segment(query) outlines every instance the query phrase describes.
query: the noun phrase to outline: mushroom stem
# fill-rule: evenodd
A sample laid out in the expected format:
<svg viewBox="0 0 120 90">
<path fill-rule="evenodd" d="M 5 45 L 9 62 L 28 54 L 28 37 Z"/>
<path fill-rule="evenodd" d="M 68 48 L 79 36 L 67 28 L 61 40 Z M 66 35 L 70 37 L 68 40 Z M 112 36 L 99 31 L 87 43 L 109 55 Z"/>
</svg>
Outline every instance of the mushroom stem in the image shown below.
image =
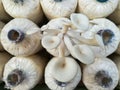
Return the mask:
<svg viewBox="0 0 120 90">
<path fill-rule="evenodd" d="M 24 76 L 22 71 L 17 69 L 15 70 L 14 70 L 8 75 L 7 80 L 8 84 L 11 86 L 17 86 L 18 85 L 24 80 Z"/>
<path fill-rule="evenodd" d="M 24 39 L 25 35 L 24 33 L 18 30 L 15 30 L 13 29 L 9 31 L 8 34 L 8 39 L 12 41 L 13 42 L 17 43 L 22 41 Z"/>
<path fill-rule="evenodd" d="M 95 79 L 98 84 L 105 88 L 110 87 L 112 84 L 112 79 L 108 74 L 106 71 L 100 70 L 102 71 L 98 71 L 95 76 Z"/>
<path fill-rule="evenodd" d="M 85 44 L 92 45 L 96 46 L 100 44 L 97 39 L 100 39 L 100 36 L 99 35 L 93 36 L 95 37 L 91 39 L 87 39 L 85 38 L 80 36 L 80 33 L 76 32 L 73 32 L 71 31 L 67 33 L 70 37 L 74 38 Z"/>
<path fill-rule="evenodd" d="M 59 57 L 64 57 L 65 55 L 65 49 L 64 51 L 65 47 L 64 49 L 64 44 L 62 40 L 61 43 L 59 46 Z"/>
</svg>

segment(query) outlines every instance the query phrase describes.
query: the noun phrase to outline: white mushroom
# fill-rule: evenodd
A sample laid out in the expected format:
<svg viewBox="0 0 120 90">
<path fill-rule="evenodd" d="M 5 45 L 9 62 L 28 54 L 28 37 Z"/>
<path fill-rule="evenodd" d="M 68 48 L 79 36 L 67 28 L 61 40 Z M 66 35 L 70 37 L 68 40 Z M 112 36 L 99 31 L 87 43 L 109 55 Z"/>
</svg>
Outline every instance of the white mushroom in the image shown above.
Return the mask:
<svg viewBox="0 0 120 90">
<path fill-rule="evenodd" d="M 89 65 L 84 66 L 83 71 L 83 82 L 87 88 L 89 90 L 97 90 L 95 89 L 100 90 L 115 90 L 113 89 L 117 86 L 119 78 L 119 73 L 117 68 L 115 64 L 116 63 L 113 63 L 110 59 L 106 58 L 96 58 L 94 63 Z"/>
<path fill-rule="evenodd" d="M 1 32 L 1 42 L 5 50 L 9 52 L 10 54 L 18 56 L 26 56 L 31 55 L 37 52 L 41 49 L 42 45 L 41 47 L 40 37 L 41 37 L 40 29 L 36 24 L 31 21 L 27 19 L 21 18 L 17 18 L 12 20 L 7 24 L 5 25 Z"/>
<path fill-rule="evenodd" d="M 42 46 L 51 54 L 54 56 L 59 56 L 59 45 L 61 48 L 61 44 L 62 46 L 63 44 L 62 49 L 64 49 L 64 53 L 66 57 L 67 56 L 70 54 L 65 45 L 63 40 L 64 34 L 66 34 L 67 31 L 69 27 L 70 24 L 71 26 L 71 21 L 69 19 L 65 18 L 59 18 L 51 20 L 48 22 L 49 23 L 41 27 L 41 29 L 43 32 L 42 42 Z"/>
<path fill-rule="evenodd" d="M 14 57 L 8 61 L 8 62 L 5 66 L 3 77 L 3 81 L 5 82 L 6 86 L 7 89 L 16 90 L 22 90 L 22 89 L 26 90 L 30 90 L 37 85 L 42 78 L 43 78 L 44 70 L 46 64 L 46 60 L 42 57 L 39 55 L 31 55 L 33 56 L 25 57 Z"/>
<path fill-rule="evenodd" d="M 39 0 L 2 0 L 3 5 L 7 13 L 14 18 L 27 18 L 35 22 L 36 23 L 42 22 L 41 21 L 43 17 L 43 14 L 41 6 L 39 2 Z"/>
<path fill-rule="evenodd" d="M 65 36 L 64 38 L 65 44 L 73 57 L 77 59 L 81 62 L 85 64 L 90 64 L 94 62 L 95 55 L 94 54 L 92 50 L 88 45 L 83 45 L 85 44 L 81 45 L 83 44 L 76 45 L 73 45 L 71 41 L 68 36 Z"/>
<path fill-rule="evenodd" d="M 42 44 L 44 48 L 49 49 L 53 49 L 57 47 L 60 43 L 61 41 L 59 37 L 55 36 L 53 36 L 47 35 L 43 37 L 42 40 Z"/>
<path fill-rule="evenodd" d="M 118 0 L 78 0 L 78 12 L 84 13 L 86 15 L 91 19 L 99 18 L 103 17 L 107 17 L 109 15 L 116 9 L 118 4 Z"/>
<path fill-rule="evenodd" d="M 87 16 L 83 14 L 79 13 L 72 13 L 70 16 L 71 21 L 74 26 L 75 27 L 80 30 L 83 30 L 80 32 L 84 32 L 84 31 L 88 30 L 89 26 L 89 20 Z"/>
<path fill-rule="evenodd" d="M 55 57 L 51 59 L 47 65 L 45 69 L 45 82 L 50 89 L 53 90 L 74 90 L 74 89 L 78 84 L 81 79 L 81 71 L 80 67 L 75 60 L 69 57 Z M 72 70 L 72 74 L 71 72 Z"/>
<path fill-rule="evenodd" d="M 71 13 L 75 12 L 77 5 L 77 0 L 40 0 L 41 5 L 44 12 L 48 19 L 52 19 L 62 17 L 69 17 Z"/>
</svg>

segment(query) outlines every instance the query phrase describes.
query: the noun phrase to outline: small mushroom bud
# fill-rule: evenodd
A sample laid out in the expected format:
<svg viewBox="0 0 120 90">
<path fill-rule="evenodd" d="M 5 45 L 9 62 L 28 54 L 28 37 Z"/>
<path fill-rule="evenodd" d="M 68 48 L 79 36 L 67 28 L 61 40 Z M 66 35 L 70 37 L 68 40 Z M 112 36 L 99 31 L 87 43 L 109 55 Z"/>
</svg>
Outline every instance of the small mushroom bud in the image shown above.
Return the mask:
<svg viewBox="0 0 120 90">
<path fill-rule="evenodd" d="M 14 57 L 9 60 L 5 66 L 4 70 L 3 79 L 4 83 L 5 81 L 6 87 L 7 89 L 16 90 L 20 90 L 24 89 L 25 90 L 29 90 L 35 87 L 35 85 L 39 83 L 39 82 L 43 77 L 44 70 L 46 63 L 46 59 L 45 59 L 39 55 L 31 55 L 33 56 L 25 57 Z"/>
<path fill-rule="evenodd" d="M 118 3 L 118 0 L 78 0 L 78 12 L 80 12 L 86 15 L 91 19 L 100 18 L 109 16 L 117 7 Z"/>
<path fill-rule="evenodd" d="M 28 1 L 24 0 L 2 0 L 2 2 L 6 12 L 11 16 L 14 18 L 25 18 L 29 19 L 38 24 L 39 23 L 42 21 L 43 15 L 42 9 L 40 4 L 39 1 L 40 0 L 26 0 Z"/>
<path fill-rule="evenodd" d="M 40 29 L 36 24 L 31 21 L 27 19 L 21 18 L 17 18 L 15 19 L 14 19 L 7 24 L 5 26 L 2 30 L 1 33 L 1 42 L 5 50 L 9 52 L 11 54 L 17 56 L 26 56 L 31 55 L 37 52 L 41 49 L 41 45 L 40 38 L 41 34 Z"/>
<path fill-rule="evenodd" d="M 52 19 L 62 17 L 70 17 L 70 13 L 71 15 L 74 11 L 75 12 L 77 5 L 77 0 L 40 0 L 41 5 L 44 12 L 48 19 Z"/>
<path fill-rule="evenodd" d="M 97 90 L 95 89 L 100 90 L 115 90 L 113 89 L 117 86 L 119 78 L 119 73 L 117 67 L 114 62 L 111 62 L 113 61 L 107 58 L 96 58 L 94 63 L 89 65 L 85 65 L 83 68 L 83 82 L 87 88 L 87 89 L 92 90 Z"/>
<path fill-rule="evenodd" d="M 55 57 L 51 59 L 47 65 L 45 69 L 45 82 L 50 89 L 53 90 L 63 90 L 61 89 L 68 90 L 74 90 L 74 89 L 78 84 L 81 79 L 81 69 L 80 67 L 75 60 L 70 57 Z M 72 70 L 72 74 L 71 72 Z"/>
</svg>

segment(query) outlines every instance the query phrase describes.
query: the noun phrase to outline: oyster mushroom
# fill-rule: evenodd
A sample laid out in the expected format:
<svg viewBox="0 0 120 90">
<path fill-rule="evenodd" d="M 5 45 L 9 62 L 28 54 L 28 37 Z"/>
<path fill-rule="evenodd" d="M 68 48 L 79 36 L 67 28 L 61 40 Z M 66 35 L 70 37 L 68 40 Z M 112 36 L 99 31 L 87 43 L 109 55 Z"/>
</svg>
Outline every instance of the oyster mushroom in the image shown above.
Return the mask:
<svg viewBox="0 0 120 90">
<path fill-rule="evenodd" d="M 7 89 L 16 90 L 20 90 L 24 89 L 25 90 L 29 90 L 33 88 L 34 86 L 35 88 L 35 85 L 39 83 L 39 82 L 43 77 L 44 69 L 46 64 L 46 60 L 42 57 L 39 55 L 31 55 L 33 56 L 25 57 L 15 57 L 11 58 L 7 64 L 5 66 L 3 77 L 3 81 L 5 82 L 6 86 Z"/>
<path fill-rule="evenodd" d="M 94 38 L 95 35 L 100 36 L 98 37 L 103 39 L 99 39 L 97 40 L 99 43 L 99 45 L 90 45 L 90 46 L 92 49 L 95 55 L 95 56 L 100 57 L 105 57 L 111 54 L 116 51 L 117 48 L 120 41 L 120 31 L 118 27 L 112 22 L 110 20 L 103 18 L 99 18 L 101 19 L 95 19 L 90 21 L 90 24 L 92 24 L 92 27 L 89 29 L 90 30 L 82 34 L 82 37 L 87 38 L 89 39 Z"/>
<path fill-rule="evenodd" d="M 40 29 L 36 24 L 31 21 L 27 19 L 21 18 L 17 18 L 12 20 L 7 24 L 5 25 L 1 32 L 1 42 L 5 50 L 9 52 L 11 54 L 17 56 L 26 56 L 31 55 L 39 51 L 42 47 L 41 48 L 40 35 L 41 37 Z"/>
<path fill-rule="evenodd" d="M 95 55 L 94 54 L 92 50 L 88 45 L 82 44 L 75 44 L 77 45 L 72 44 L 72 43 L 68 36 L 65 36 L 64 38 L 65 44 L 73 57 L 77 59 L 81 62 L 85 64 L 90 64 L 94 62 Z"/>
<path fill-rule="evenodd" d="M 2 30 L 5 25 L 6 24 L 0 21 L 0 34 Z M 1 43 L 1 38 L 0 40 L 0 51 L 3 51 L 4 49 Z"/>
<path fill-rule="evenodd" d="M 69 17 L 71 13 L 75 12 L 77 5 L 77 0 L 40 0 L 41 5 L 44 12 L 48 19 L 52 19 L 62 17 Z"/>
<path fill-rule="evenodd" d="M 24 0 L 2 0 L 2 2 L 6 12 L 11 16 L 14 18 L 26 18 L 31 20 L 38 24 L 39 23 L 42 21 L 43 15 L 42 9 L 40 4 L 39 1 L 40 0 L 26 0 L 28 1 Z"/>
<path fill-rule="evenodd" d="M 81 25 L 81 27 L 83 26 L 84 28 L 89 26 L 89 24 L 85 26 L 85 25 L 81 20 L 82 20 L 81 17 L 83 17 L 86 21 L 87 23 L 88 21 L 87 17 L 81 14 L 78 15 L 78 17 L 79 21 L 80 19 L 79 24 L 77 24 L 77 17 L 75 21 L 73 18 L 75 18 L 74 14 L 72 14 L 71 17 L 72 21 L 68 20 L 70 19 L 64 18 L 60 18 L 54 19 L 49 21 L 48 24 L 45 25 L 41 27 L 41 29 L 43 32 L 42 42 L 42 46 L 51 54 L 54 56 L 58 56 L 59 54 L 59 50 L 58 48 L 61 44 L 62 43 L 65 55 L 66 56 L 68 56 L 70 53 L 68 49 L 65 44 L 64 37 L 66 34 L 70 39 L 72 43 L 73 41 L 76 45 L 77 42 L 77 44 L 81 42 L 87 44 L 91 44 L 100 45 L 98 44 L 100 41 L 101 40 L 97 41 L 99 39 L 93 39 L 89 40 L 84 38 L 80 36 L 81 34 L 82 33 L 86 31 L 87 30 L 81 30 L 81 28 L 80 27 L 76 27 Z M 99 35 L 95 36 L 95 38 L 97 38 L 101 39 Z"/>
<path fill-rule="evenodd" d="M 78 0 L 78 12 L 84 13 L 86 15 L 91 19 L 99 18 L 103 17 L 107 17 L 109 15 L 116 9 L 118 4 L 118 0 Z"/>
<path fill-rule="evenodd" d="M 11 19 L 10 15 L 8 15 L 4 9 L 2 2 L 2 0 L 0 0 L 0 20 L 6 22 L 10 21 L 12 18 Z"/>
<path fill-rule="evenodd" d="M 119 73 L 116 65 L 114 64 L 116 63 L 111 62 L 113 61 L 107 58 L 96 58 L 94 63 L 89 65 L 84 66 L 83 71 L 83 82 L 88 89 L 91 90 L 97 90 L 95 89 L 100 90 L 115 90 L 113 89 L 117 86 L 119 78 Z"/>
<path fill-rule="evenodd" d="M 4 68 L 5 64 L 9 61 L 10 58 L 12 58 L 12 56 L 6 52 L 0 52 L 0 83 L 2 81 Z"/>
<path fill-rule="evenodd" d="M 74 90 L 74 89 L 78 84 L 81 79 L 81 71 L 80 67 L 75 60 L 70 57 L 55 57 L 51 59 L 47 65 L 45 69 L 45 82 L 50 89 L 53 90 L 63 90 L 61 89 L 68 90 Z M 72 74 L 71 72 L 72 70 Z"/>
<path fill-rule="evenodd" d="M 118 6 L 117 7 L 113 13 L 108 16 L 108 18 L 114 22 L 115 23 L 119 25 L 120 24 L 120 20 L 117 18 L 120 18 L 120 0 L 119 1 Z"/>
<path fill-rule="evenodd" d="M 64 35 L 68 29 L 66 27 L 68 26 L 65 26 L 71 24 L 70 20 L 66 18 L 58 18 L 56 19 L 50 20 L 47 25 L 42 26 L 41 29 L 43 32 L 43 36 L 41 42 L 42 40 L 42 45 L 48 52 L 54 56 L 59 56 L 59 48 L 58 47 L 62 45 L 64 45 L 62 47 L 64 50 L 65 56 L 68 56 L 70 54 L 65 45 L 63 39 Z"/>
</svg>

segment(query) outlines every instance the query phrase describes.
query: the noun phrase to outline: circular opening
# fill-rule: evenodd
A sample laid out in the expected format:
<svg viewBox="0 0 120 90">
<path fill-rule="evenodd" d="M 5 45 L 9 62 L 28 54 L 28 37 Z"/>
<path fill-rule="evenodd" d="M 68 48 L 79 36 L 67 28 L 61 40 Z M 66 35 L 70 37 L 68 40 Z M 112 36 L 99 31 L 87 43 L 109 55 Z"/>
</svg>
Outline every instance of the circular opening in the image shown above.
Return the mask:
<svg viewBox="0 0 120 90">
<path fill-rule="evenodd" d="M 101 86 L 105 88 L 107 88 L 111 86 L 113 81 L 112 80 L 112 79 L 108 74 L 106 71 L 102 70 L 102 71 L 97 72 L 95 76 L 95 81 Z"/>
<path fill-rule="evenodd" d="M 106 29 L 107 30 L 101 30 L 96 34 L 100 34 L 98 35 L 102 36 L 104 45 L 106 45 L 112 42 L 112 38 L 114 37 L 114 33 L 110 30 Z"/>
<path fill-rule="evenodd" d="M 103 3 L 109 1 L 107 0 L 96 0 L 99 2 Z"/>
<path fill-rule="evenodd" d="M 10 30 L 8 33 L 8 39 L 15 42 L 19 42 L 23 40 L 24 38 L 24 33 L 21 32 L 17 30 L 12 29 L 14 30 Z"/>
<path fill-rule="evenodd" d="M 12 85 L 10 86 L 15 86 L 19 84 L 23 81 L 24 77 L 23 79 L 23 75 L 22 71 L 18 70 L 14 70 L 11 74 L 8 75 L 7 80 L 8 84 Z"/>
<path fill-rule="evenodd" d="M 14 3 L 23 3 L 25 1 L 23 0 L 14 0 Z"/>
<path fill-rule="evenodd" d="M 62 2 L 62 0 L 53 0 L 56 2 Z"/>
<path fill-rule="evenodd" d="M 56 84 L 61 87 L 66 87 L 68 83 L 66 82 L 61 82 L 57 80 L 55 80 Z"/>
</svg>

